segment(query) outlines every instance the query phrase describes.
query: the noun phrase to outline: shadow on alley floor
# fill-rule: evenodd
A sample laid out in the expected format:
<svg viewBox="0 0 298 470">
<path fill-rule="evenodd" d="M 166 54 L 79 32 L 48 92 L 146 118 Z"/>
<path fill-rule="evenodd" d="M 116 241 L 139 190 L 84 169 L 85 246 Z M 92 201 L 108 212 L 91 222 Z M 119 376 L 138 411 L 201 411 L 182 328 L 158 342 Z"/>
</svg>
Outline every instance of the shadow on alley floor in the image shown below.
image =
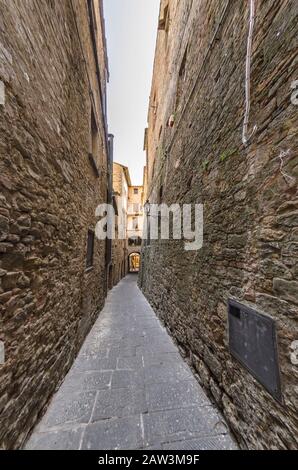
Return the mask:
<svg viewBox="0 0 298 470">
<path fill-rule="evenodd" d="M 61 387 L 53 399 L 45 415 L 28 442 L 26 449 L 57 449 L 128 450 L 132 449 L 177 450 L 232 449 L 237 448 L 221 416 L 200 387 L 187 364 L 183 361 L 176 347 L 136 284 L 137 279 L 136 275 L 129 275 L 110 292 L 105 307 L 84 344 L 79 355 Z"/>
</svg>

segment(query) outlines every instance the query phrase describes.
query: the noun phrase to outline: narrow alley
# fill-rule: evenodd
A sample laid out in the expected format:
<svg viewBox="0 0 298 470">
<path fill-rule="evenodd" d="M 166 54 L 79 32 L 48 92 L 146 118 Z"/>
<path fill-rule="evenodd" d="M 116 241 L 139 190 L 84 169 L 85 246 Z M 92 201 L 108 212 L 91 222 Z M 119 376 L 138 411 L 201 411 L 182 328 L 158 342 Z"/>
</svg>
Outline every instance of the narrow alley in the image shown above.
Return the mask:
<svg viewBox="0 0 298 470">
<path fill-rule="evenodd" d="M 109 450 L 140 449 L 170 449 L 181 450 L 236 449 L 236 445 L 229 433 L 227 426 L 194 377 L 190 369 L 180 356 L 178 350 L 156 316 L 136 284 L 137 276 L 132 274 L 123 279 L 110 293 L 104 309 L 86 340 L 79 355 L 64 382 L 50 404 L 46 413 L 27 444 L 27 449 L 57 450 L 62 449 Z"/>
<path fill-rule="evenodd" d="M 0 448 L 0 467 L 7 468 L 1 457 L 16 449 L 28 461 L 42 450 L 91 450 L 111 452 L 74 452 L 79 460 L 117 454 L 120 459 L 127 449 L 138 458 L 143 455 L 200 457 L 200 464 L 211 454 L 200 450 L 240 450 L 222 454 L 250 465 L 246 451 L 298 450 L 298 87 L 298 0 L 25 0 L 0 0 Z"/>
</svg>

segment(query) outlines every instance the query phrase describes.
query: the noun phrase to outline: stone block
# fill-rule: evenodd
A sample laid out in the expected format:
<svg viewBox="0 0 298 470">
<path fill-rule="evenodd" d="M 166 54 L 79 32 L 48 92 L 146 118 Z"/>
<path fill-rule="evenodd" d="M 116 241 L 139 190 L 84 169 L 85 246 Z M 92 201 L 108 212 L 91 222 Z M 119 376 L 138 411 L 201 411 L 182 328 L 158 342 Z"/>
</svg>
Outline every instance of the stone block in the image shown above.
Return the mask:
<svg viewBox="0 0 298 470">
<path fill-rule="evenodd" d="M 11 290 L 12 290 L 17 287 L 19 279 L 20 279 L 21 273 L 17 272 L 9 272 L 3 277 L 2 284 L 4 289 L 8 291 Z"/>
<path fill-rule="evenodd" d="M 282 279 L 275 278 L 273 281 L 273 287 L 275 291 L 281 298 L 285 300 L 293 303 L 298 306 L 298 282 L 294 281 L 290 281 Z"/>
<path fill-rule="evenodd" d="M 6 240 L 9 233 L 9 220 L 8 218 L 3 216 L 4 215 L 0 215 L 0 241 L 2 241 Z"/>
</svg>

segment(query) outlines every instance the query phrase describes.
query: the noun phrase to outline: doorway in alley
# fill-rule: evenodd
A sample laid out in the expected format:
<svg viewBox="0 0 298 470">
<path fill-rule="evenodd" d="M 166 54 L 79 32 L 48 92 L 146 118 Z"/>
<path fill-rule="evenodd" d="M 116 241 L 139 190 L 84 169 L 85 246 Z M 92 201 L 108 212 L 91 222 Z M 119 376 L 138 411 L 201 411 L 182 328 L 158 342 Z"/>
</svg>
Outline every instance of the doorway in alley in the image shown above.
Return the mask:
<svg viewBox="0 0 298 470">
<path fill-rule="evenodd" d="M 136 253 L 131 253 L 129 256 L 129 273 L 138 273 L 140 268 L 140 253 L 134 252 Z"/>
</svg>

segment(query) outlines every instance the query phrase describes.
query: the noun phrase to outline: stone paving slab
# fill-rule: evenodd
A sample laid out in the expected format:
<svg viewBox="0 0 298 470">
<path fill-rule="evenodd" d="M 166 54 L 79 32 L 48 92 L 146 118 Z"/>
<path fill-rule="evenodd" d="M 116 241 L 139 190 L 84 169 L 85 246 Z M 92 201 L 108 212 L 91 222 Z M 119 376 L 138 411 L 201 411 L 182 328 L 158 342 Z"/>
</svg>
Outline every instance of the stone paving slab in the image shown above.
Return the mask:
<svg viewBox="0 0 298 470">
<path fill-rule="evenodd" d="M 81 428 L 66 430 L 58 430 L 44 433 L 40 432 L 35 432 L 27 445 L 26 450 L 34 450 L 38 449 L 47 450 L 77 450 L 80 446 L 83 434 L 85 428 Z"/>
<path fill-rule="evenodd" d="M 105 306 L 81 350 L 79 355 L 61 387 L 52 400 L 45 415 L 27 443 L 26 449 L 66 449 L 115 450 L 136 449 L 173 450 L 233 449 L 237 448 L 222 417 L 210 401 L 194 377 L 191 370 L 180 355 L 178 349 L 155 315 L 152 309 L 136 285 L 136 276 L 130 274 L 110 292 Z"/>
<path fill-rule="evenodd" d="M 82 391 L 96 391 L 104 389 L 108 389 L 111 385 L 112 375 L 112 371 L 110 370 L 90 371 L 74 370 L 67 376 L 62 386 L 59 391 L 64 397 L 64 394 L 71 393 L 71 389 L 75 392 Z"/>
<path fill-rule="evenodd" d="M 173 362 L 169 367 L 169 363 L 158 364 L 154 364 L 150 366 L 144 368 L 144 375 L 145 383 L 149 385 L 154 383 L 159 384 L 165 382 L 167 383 L 172 382 L 184 381 L 189 380 L 193 380 L 193 376 L 189 368 L 184 364 L 180 362 Z"/>
<path fill-rule="evenodd" d="M 107 450 L 134 450 L 142 448 L 143 444 L 141 420 L 141 415 L 124 418 L 120 418 L 102 421 L 90 424 L 86 429 L 83 440 L 82 447 L 83 450 L 96 450 L 100 449 Z"/>
<path fill-rule="evenodd" d="M 176 383 L 171 382 L 165 383 L 155 383 L 149 384 L 146 388 L 146 394 L 149 411 L 159 411 L 184 408 L 188 408 L 191 406 L 196 406 L 201 407 L 205 405 L 209 405 L 210 403 L 205 394 L 197 385 L 197 383 L 189 380 L 190 381 L 180 381 Z"/>
<path fill-rule="evenodd" d="M 75 428 L 79 424 L 88 424 L 91 418 L 94 405 L 97 393 L 96 391 L 88 392 L 77 392 L 68 389 L 57 393 L 52 401 L 48 410 L 38 427 L 37 430 L 43 432 L 59 427 L 63 430 L 68 424 L 73 424 Z"/>
<path fill-rule="evenodd" d="M 113 389 L 99 392 L 92 417 L 92 422 L 99 421 L 105 419 L 111 419 L 115 417 L 121 418 L 124 417 L 128 417 L 141 414 L 148 413 L 148 407 L 145 390 L 144 388 L 134 388 L 129 387 L 125 388 Z"/>
</svg>

